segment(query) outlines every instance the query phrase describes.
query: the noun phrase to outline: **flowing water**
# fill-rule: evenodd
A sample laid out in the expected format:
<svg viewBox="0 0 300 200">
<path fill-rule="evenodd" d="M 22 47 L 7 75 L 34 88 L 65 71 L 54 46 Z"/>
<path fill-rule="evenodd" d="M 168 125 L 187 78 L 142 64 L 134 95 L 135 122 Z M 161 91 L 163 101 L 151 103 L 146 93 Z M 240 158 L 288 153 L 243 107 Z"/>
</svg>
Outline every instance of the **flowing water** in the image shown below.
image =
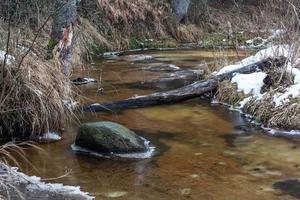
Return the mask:
<svg viewBox="0 0 300 200">
<path fill-rule="evenodd" d="M 81 122 L 87 122 L 107 120 L 121 123 L 152 142 L 156 148 L 155 153 L 150 159 L 109 159 L 74 153 L 70 147 L 74 142 L 79 125 L 66 128 L 62 141 L 50 144 L 41 145 L 45 152 L 29 149 L 28 154 L 38 171 L 25 163 L 22 169 L 26 174 L 40 176 L 45 179 L 61 176 L 71 170 L 69 175 L 52 182 L 59 182 L 69 185 L 79 185 L 83 191 L 88 191 L 98 199 L 151 200 L 165 199 L 234 200 L 244 200 L 293 199 L 300 198 L 299 186 L 300 172 L 300 139 L 287 137 L 275 137 L 251 127 L 239 113 L 231 111 L 222 106 L 211 105 L 207 100 L 199 98 L 173 105 L 164 105 L 147 108 L 123 111 L 119 113 L 112 112 L 93 114 L 85 114 Z M 147 80 L 160 76 L 163 72 L 148 72 L 141 69 L 150 63 L 128 61 L 127 59 L 99 59 L 90 70 L 76 72 L 74 76 L 91 77 L 98 79 L 98 83 L 77 87 L 83 92 L 83 102 L 99 102 L 123 99 L 133 96 L 151 93 L 153 90 L 133 89 L 127 84 L 120 84 Z M 238 52 L 230 50 L 220 52 L 204 50 L 182 51 L 177 51 L 165 51 L 143 52 L 144 54 L 151 55 L 155 58 L 155 63 L 161 62 L 175 64 L 183 68 L 202 68 L 206 62 L 211 70 L 215 62 L 238 59 L 247 55 L 247 52 Z M 100 87 L 104 92 L 100 94 Z"/>
</svg>

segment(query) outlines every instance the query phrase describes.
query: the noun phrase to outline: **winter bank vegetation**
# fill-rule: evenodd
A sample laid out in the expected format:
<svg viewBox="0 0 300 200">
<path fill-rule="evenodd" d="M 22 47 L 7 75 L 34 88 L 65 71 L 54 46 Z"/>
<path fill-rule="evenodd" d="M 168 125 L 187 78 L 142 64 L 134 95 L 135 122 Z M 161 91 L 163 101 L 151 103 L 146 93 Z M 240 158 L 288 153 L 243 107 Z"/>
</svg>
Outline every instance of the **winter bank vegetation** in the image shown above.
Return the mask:
<svg viewBox="0 0 300 200">
<path fill-rule="evenodd" d="M 0 5 L 0 133 L 3 140 L 15 139 L 19 140 L 38 139 L 52 132 L 60 132 L 65 123 L 76 118 L 72 110 L 74 93 L 69 77 L 75 67 L 82 67 L 82 64 L 107 51 L 117 51 L 129 49 L 162 48 L 175 48 L 186 42 L 188 47 L 223 48 L 223 47 L 260 49 L 257 53 L 250 57 L 229 66 L 221 66 L 214 74 L 205 74 L 207 78 L 173 90 L 106 104 L 86 106 L 85 110 L 103 111 L 103 107 L 110 109 L 122 109 L 176 102 L 200 96 L 209 93 L 219 102 L 229 104 L 234 108 L 249 114 L 269 128 L 300 130 L 299 117 L 300 82 L 299 37 L 300 25 L 298 1 L 276 0 L 255 1 L 249 0 L 234 1 L 228 0 L 181 0 L 57 0 L 53 1 L 39 0 L 2 0 Z"/>
</svg>

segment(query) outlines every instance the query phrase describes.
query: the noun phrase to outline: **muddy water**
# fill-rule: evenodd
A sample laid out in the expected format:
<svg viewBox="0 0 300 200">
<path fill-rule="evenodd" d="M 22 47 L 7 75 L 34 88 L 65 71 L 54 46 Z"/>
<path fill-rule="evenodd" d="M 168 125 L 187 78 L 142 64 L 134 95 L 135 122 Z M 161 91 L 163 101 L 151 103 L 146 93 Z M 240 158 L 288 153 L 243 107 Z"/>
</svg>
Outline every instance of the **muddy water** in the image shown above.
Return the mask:
<svg viewBox="0 0 300 200">
<path fill-rule="evenodd" d="M 250 126 L 239 113 L 232 112 L 222 106 L 210 105 L 207 100 L 196 99 L 175 105 L 166 105 L 133 110 L 128 110 L 118 113 L 111 112 L 98 114 L 86 114 L 81 121 L 86 122 L 108 120 L 118 122 L 134 130 L 141 135 L 151 141 L 156 148 L 155 154 L 152 158 L 140 160 L 117 159 L 113 160 L 94 157 L 73 152 L 70 147 L 74 142 L 77 130 L 77 124 L 67 128 L 62 141 L 53 144 L 41 145 L 45 152 L 30 150 L 28 152 L 32 162 L 38 171 L 24 164 L 23 171 L 28 174 L 40 176 L 46 179 L 60 176 L 70 171 L 69 176 L 53 181 L 71 185 L 79 185 L 84 191 L 88 191 L 98 199 L 150 200 L 165 199 L 234 200 L 239 199 L 246 200 L 291 199 L 300 198 L 298 181 L 283 182 L 289 180 L 300 179 L 300 143 L 298 138 L 277 137 L 271 136 Z M 160 76 L 163 72 L 149 72 L 140 69 L 150 63 L 133 62 L 123 58 L 108 60 L 98 60 L 92 70 L 77 72 L 74 76 L 88 76 L 101 80 L 96 84 L 92 84 L 79 87 L 85 97 L 83 102 L 97 102 L 127 98 L 137 94 L 143 95 L 154 91 L 130 88 L 127 83 L 147 80 Z M 201 68 L 207 63 L 210 68 L 214 68 L 213 63 L 224 60 L 224 56 L 230 60 L 245 56 L 246 52 L 227 51 L 223 53 L 215 51 L 169 51 L 167 52 L 143 52 L 154 57 L 154 63 L 172 63 L 184 68 Z M 101 87 L 105 90 L 103 94 L 97 93 Z"/>
</svg>

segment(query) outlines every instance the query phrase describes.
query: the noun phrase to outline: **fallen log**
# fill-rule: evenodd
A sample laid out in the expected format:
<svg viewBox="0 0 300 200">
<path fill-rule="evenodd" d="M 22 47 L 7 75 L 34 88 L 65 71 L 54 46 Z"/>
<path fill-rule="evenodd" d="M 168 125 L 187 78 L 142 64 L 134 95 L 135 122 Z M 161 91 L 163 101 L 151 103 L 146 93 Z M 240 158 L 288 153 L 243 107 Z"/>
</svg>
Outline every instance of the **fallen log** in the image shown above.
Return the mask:
<svg viewBox="0 0 300 200">
<path fill-rule="evenodd" d="M 209 92 L 217 88 L 218 81 L 215 79 L 210 79 L 203 81 L 198 81 L 194 83 L 178 89 L 173 90 L 166 92 L 161 92 L 143 96 L 140 96 L 128 99 L 118 101 L 114 102 L 97 104 L 92 104 L 84 107 L 84 111 L 100 112 L 103 111 L 113 111 L 125 109 L 143 107 L 164 104 L 169 104 L 178 102 L 193 98 L 205 93 Z"/>
<path fill-rule="evenodd" d="M 226 79 L 230 79 L 237 73 L 242 73 L 246 74 L 252 73 L 258 71 L 264 70 L 273 66 L 277 67 L 282 66 L 285 62 L 285 58 L 279 57 L 281 58 L 270 59 L 266 59 L 256 63 L 248 65 L 238 69 L 234 69 L 225 73 L 214 76 L 206 80 L 198 81 L 186 86 L 176 89 L 164 92 L 159 92 L 148 95 L 135 97 L 123 100 L 112 102 L 98 104 L 98 103 L 84 106 L 83 109 L 85 111 L 95 112 L 110 111 L 116 111 L 120 110 L 144 107 L 156 105 L 166 104 L 170 104 L 190 99 L 201 96 L 209 92 L 212 92 L 216 90 L 218 86 L 218 82 Z"/>
</svg>

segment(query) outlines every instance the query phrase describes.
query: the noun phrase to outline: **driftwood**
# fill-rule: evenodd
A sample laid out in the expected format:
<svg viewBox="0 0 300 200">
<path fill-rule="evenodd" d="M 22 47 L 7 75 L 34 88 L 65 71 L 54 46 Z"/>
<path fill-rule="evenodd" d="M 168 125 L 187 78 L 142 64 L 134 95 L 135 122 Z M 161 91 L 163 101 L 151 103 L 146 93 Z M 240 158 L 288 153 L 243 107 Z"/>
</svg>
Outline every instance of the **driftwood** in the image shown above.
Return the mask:
<svg viewBox="0 0 300 200">
<path fill-rule="evenodd" d="M 226 79 L 230 79 L 237 73 L 242 73 L 246 74 L 252 73 L 256 71 L 260 71 L 273 66 L 282 66 L 285 62 L 285 58 L 277 58 L 275 59 L 266 59 L 256 63 L 242 67 L 242 68 L 218 75 L 215 76 L 206 80 L 198 81 L 186 86 L 180 88 L 165 92 L 160 92 L 148 95 L 135 97 L 123 100 L 112 102 L 97 104 L 88 105 L 83 108 L 84 111 L 98 112 L 107 111 L 113 111 L 134 108 L 144 107 L 156 105 L 176 103 L 182 101 L 201 96 L 209 92 L 212 92 L 216 90 L 218 86 L 218 82 Z"/>
</svg>

